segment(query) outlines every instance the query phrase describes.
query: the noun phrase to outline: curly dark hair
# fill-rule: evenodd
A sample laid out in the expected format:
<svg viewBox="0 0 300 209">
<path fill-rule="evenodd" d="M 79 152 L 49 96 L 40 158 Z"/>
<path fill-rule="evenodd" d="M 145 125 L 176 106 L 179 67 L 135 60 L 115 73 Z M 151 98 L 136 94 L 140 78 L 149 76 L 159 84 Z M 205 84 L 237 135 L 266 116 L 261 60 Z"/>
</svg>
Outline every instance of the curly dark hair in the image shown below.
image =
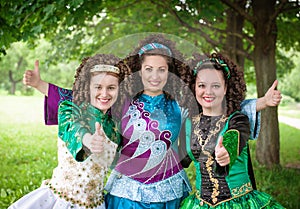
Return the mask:
<svg viewBox="0 0 300 209">
<path fill-rule="evenodd" d="M 150 56 L 157 55 L 163 56 L 167 60 L 169 74 L 167 82 L 164 88 L 164 93 L 167 97 L 167 99 L 176 99 L 180 106 L 185 107 L 193 99 L 192 94 L 189 88 L 189 83 L 191 82 L 192 78 L 191 72 L 189 66 L 185 63 L 185 59 L 183 55 L 180 51 L 176 49 L 176 44 L 174 41 L 167 39 L 161 34 L 153 34 L 140 41 L 139 45 L 130 53 L 128 57 L 124 58 L 124 62 L 129 66 L 133 74 L 131 80 L 132 84 L 130 85 L 132 90 L 131 94 L 134 99 L 143 93 L 143 85 L 139 75 L 136 72 L 140 71 L 142 67 L 142 64 L 146 56 Z M 157 43 L 166 46 L 169 50 L 163 48 L 148 50 L 144 51 L 141 55 L 138 54 L 141 48 L 150 43 Z M 172 53 L 170 56 L 169 49 Z"/>
<path fill-rule="evenodd" d="M 222 71 L 226 87 L 227 85 L 226 99 L 222 102 L 224 102 L 224 107 L 226 111 L 226 115 L 228 116 L 235 111 L 242 109 L 240 105 L 245 98 L 246 92 L 246 84 L 244 78 L 244 74 L 242 70 L 234 63 L 228 58 L 219 53 L 213 53 L 210 55 L 206 55 L 194 54 L 192 59 L 189 60 L 189 64 L 194 74 L 193 79 L 190 86 L 195 96 L 195 84 L 196 76 L 199 71 L 203 69 L 214 69 Z M 225 64 L 226 69 L 225 70 L 221 63 Z M 230 76 L 228 79 L 228 75 L 227 68 L 229 71 Z M 199 104 L 200 112 L 202 112 L 201 107 Z"/>
<path fill-rule="evenodd" d="M 76 70 L 75 77 L 75 82 L 74 80 L 72 91 L 73 89 L 73 102 L 78 105 L 80 105 L 84 102 L 89 103 L 90 101 L 90 83 L 91 77 L 94 73 L 89 72 L 93 66 L 101 64 L 117 66 L 120 70 L 120 73 L 118 74 L 111 72 L 107 72 L 110 74 L 119 78 L 119 83 L 125 79 L 130 73 L 130 69 L 124 65 L 120 58 L 116 57 L 115 55 L 109 54 L 97 54 L 91 57 L 87 57 L 83 59 L 80 65 Z"/>
</svg>

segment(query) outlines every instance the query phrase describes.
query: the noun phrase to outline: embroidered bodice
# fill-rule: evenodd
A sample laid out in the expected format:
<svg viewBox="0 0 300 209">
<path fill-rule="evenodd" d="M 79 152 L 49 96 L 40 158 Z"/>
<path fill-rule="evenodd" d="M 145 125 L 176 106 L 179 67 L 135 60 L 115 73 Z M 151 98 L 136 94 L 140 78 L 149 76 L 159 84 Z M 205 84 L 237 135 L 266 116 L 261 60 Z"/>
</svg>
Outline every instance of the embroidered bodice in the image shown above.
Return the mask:
<svg viewBox="0 0 300 209">
<path fill-rule="evenodd" d="M 181 125 L 181 113 L 177 102 L 173 100 L 167 100 L 164 94 L 158 96 L 152 97 L 143 94 L 136 100 L 132 101 L 122 119 L 121 128 L 123 140 L 120 158 L 115 169 L 117 171 L 133 179 L 146 184 L 152 183 L 163 180 L 179 172 L 182 168 L 180 164 L 179 165 L 178 155 L 176 151 L 177 141 Z"/>
<path fill-rule="evenodd" d="M 196 195 L 209 204 L 213 205 L 223 200 L 229 199 L 234 196 L 252 190 L 251 184 L 248 176 L 247 165 L 248 159 L 247 144 L 247 140 L 249 136 L 249 123 L 247 117 L 238 113 L 232 117 L 229 124 L 229 129 L 234 130 L 236 134 L 231 136 L 229 143 L 235 141 L 231 138 L 236 138 L 236 146 L 235 150 L 236 156 L 231 155 L 230 147 L 234 144 L 229 144 L 227 149 L 230 155 L 230 158 L 232 162 L 232 166 L 220 167 L 215 160 L 215 147 L 220 133 L 223 129 L 228 118 L 221 116 L 215 116 L 215 117 L 199 115 L 192 119 L 191 138 L 190 144 L 191 158 L 194 160 L 197 172 L 196 185 L 197 190 Z M 239 173 L 239 178 L 238 180 L 234 174 L 238 171 Z"/>
</svg>

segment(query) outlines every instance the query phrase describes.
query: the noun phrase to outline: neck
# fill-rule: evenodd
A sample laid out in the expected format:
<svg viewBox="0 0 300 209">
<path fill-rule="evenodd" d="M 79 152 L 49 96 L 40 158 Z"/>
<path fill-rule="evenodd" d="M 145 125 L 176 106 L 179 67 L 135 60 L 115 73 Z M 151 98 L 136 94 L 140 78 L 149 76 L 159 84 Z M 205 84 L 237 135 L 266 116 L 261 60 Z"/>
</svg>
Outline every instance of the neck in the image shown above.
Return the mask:
<svg viewBox="0 0 300 209">
<path fill-rule="evenodd" d="M 163 94 L 163 91 L 151 92 L 153 91 L 145 91 L 144 89 L 143 94 L 153 97 L 156 96 Z"/>
<path fill-rule="evenodd" d="M 203 115 L 210 116 L 219 116 L 223 114 L 225 113 L 222 111 L 213 110 L 209 109 L 203 109 Z"/>
</svg>

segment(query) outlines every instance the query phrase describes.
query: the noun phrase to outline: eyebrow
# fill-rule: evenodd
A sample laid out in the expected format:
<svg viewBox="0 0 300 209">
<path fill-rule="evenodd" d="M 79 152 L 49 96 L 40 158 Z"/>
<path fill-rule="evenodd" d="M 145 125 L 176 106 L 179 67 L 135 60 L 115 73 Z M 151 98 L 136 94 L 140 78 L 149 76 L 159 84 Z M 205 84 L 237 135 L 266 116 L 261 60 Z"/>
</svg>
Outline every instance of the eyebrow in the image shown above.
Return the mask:
<svg viewBox="0 0 300 209">
<path fill-rule="evenodd" d="M 96 83 L 92 86 L 102 86 L 102 84 L 98 84 Z M 110 85 L 106 85 L 109 86 L 119 86 L 116 84 L 108 84 Z"/>
<path fill-rule="evenodd" d="M 145 65 L 145 67 L 149 67 L 153 68 L 153 66 L 151 65 Z M 159 66 L 161 67 L 157 67 L 160 68 L 167 68 L 167 66 Z"/>
<path fill-rule="evenodd" d="M 202 83 L 206 84 L 208 82 L 203 81 L 199 81 L 196 83 Z M 221 82 L 213 82 L 210 84 L 221 84 Z"/>
</svg>

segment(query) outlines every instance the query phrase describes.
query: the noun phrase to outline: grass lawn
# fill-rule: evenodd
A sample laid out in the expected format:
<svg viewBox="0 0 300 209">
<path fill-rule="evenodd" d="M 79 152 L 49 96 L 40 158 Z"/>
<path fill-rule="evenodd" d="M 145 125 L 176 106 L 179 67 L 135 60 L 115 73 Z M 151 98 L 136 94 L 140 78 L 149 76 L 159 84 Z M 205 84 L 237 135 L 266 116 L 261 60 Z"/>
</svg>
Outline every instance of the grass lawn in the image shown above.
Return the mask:
<svg viewBox="0 0 300 209">
<path fill-rule="evenodd" d="M 57 153 L 56 148 L 57 126 L 45 126 L 43 120 L 43 97 L 39 96 L 32 97 L 16 96 L 0 96 L 0 154 L 1 158 L 0 167 L 0 209 L 5 209 L 12 203 L 24 195 L 39 187 L 43 180 L 51 177 L 52 171 L 57 164 Z M 287 208 L 295 209 L 300 207 L 299 199 L 300 195 L 300 169 L 291 168 L 288 166 L 300 165 L 300 131 L 284 124 L 280 124 L 280 132 L 281 142 L 280 152 L 281 166 L 270 170 L 258 164 L 255 160 L 255 142 L 251 142 L 251 150 L 257 184 L 259 190 L 270 194 L 283 205 Z M 195 173 L 191 165 L 187 170 L 189 176 L 192 180 L 195 179 Z"/>
</svg>

